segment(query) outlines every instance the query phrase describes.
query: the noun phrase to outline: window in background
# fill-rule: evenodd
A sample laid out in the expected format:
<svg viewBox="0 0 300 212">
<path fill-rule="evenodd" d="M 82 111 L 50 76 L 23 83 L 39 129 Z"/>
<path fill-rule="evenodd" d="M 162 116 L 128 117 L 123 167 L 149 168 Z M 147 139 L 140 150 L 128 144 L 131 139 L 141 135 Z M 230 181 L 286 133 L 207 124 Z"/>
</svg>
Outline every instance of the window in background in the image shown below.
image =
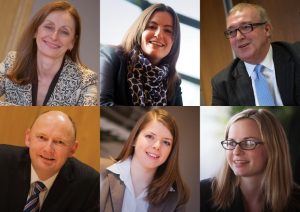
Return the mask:
<svg viewBox="0 0 300 212">
<path fill-rule="evenodd" d="M 164 0 L 160 1 L 150 0 L 148 3 L 163 3 L 172 7 L 176 12 L 184 17 L 187 23 L 187 24 L 181 23 L 181 45 L 179 58 L 177 62 L 177 70 L 182 78 L 182 82 L 181 86 L 182 90 L 183 103 L 185 106 L 200 105 L 200 23 L 200 0 L 188 0 L 184 1 L 178 0 Z M 104 0 L 100 2 L 100 44 L 108 44 L 119 45 L 125 33 L 142 11 L 140 7 L 130 1 L 122 0 Z M 138 2 L 147 3 L 148 1 L 139 1 Z"/>
</svg>

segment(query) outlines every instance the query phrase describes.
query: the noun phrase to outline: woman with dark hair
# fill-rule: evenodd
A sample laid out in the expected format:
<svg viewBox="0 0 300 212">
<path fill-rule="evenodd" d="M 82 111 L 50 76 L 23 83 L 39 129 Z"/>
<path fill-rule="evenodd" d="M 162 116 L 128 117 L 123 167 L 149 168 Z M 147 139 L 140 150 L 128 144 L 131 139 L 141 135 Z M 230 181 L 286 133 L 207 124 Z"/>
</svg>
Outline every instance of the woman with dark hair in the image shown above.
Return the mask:
<svg viewBox="0 0 300 212">
<path fill-rule="evenodd" d="M 117 105 L 124 105 L 147 106 L 158 105 L 162 106 L 169 105 L 182 105 L 181 89 L 180 86 L 181 81 L 176 71 L 176 65 L 179 54 L 180 46 L 180 27 L 178 17 L 172 8 L 163 4 L 154 4 L 142 12 L 142 13 L 127 32 L 120 46 L 106 46 L 101 49 L 100 54 L 100 104 L 108 106 Z"/>
<path fill-rule="evenodd" d="M 4 101 L 12 104 L 25 106 L 34 105 L 70 106 L 81 105 L 97 105 L 97 77 L 95 73 L 84 66 L 81 62 L 79 56 L 79 46 L 81 30 L 80 18 L 76 8 L 69 3 L 64 1 L 58 1 L 49 3 L 42 7 L 33 17 L 22 35 L 15 52 L 10 52 L 0 65 L 0 95 L 4 97 Z"/>
<path fill-rule="evenodd" d="M 183 211 L 188 200 L 188 191 L 180 175 L 178 163 L 179 146 L 177 125 L 174 119 L 165 110 L 157 109 L 148 112 L 138 121 L 131 132 L 129 137 L 120 154 L 116 159 L 117 162 L 108 168 L 100 174 L 100 212 L 117 211 L 130 211 L 134 212 L 159 211 Z"/>
<path fill-rule="evenodd" d="M 272 113 L 265 109 L 247 109 L 233 116 L 228 122 L 225 133 L 225 140 L 220 143 L 226 151 L 226 158 L 222 169 L 216 178 L 202 180 L 200 184 L 201 200 L 201 211 L 208 212 L 216 211 L 223 212 L 248 211 L 252 212 L 261 211 L 284 212 L 293 212 L 300 211 L 300 191 L 299 186 L 294 183 L 292 173 L 287 137 L 282 126 Z"/>
</svg>

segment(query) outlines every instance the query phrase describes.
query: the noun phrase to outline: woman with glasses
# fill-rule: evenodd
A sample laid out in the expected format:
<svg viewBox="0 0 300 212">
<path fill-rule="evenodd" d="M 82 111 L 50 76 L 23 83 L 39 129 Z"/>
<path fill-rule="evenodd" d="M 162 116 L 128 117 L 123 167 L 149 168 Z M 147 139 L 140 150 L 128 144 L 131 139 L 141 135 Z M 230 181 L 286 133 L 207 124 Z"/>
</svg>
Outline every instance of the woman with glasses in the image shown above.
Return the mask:
<svg viewBox="0 0 300 212">
<path fill-rule="evenodd" d="M 275 118 L 273 114 L 264 109 L 247 109 L 233 116 L 228 122 L 225 133 L 225 140 L 220 143 L 226 151 L 226 160 L 220 173 L 214 178 L 201 181 L 200 189 L 201 193 L 201 211 L 264 211 L 282 212 L 283 211 L 300 211 L 300 190 L 298 186 L 293 183 L 292 172 L 289 153 L 288 142 L 284 130 L 279 121 Z"/>
<path fill-rule="evenodd" d="M 150 106 L 183 105 L 180 85 L 181 81 L 176 70 L 176 65 L 179 54 L 180 46 L 180 29 L 179 20 L 174 10 L 170 7 L 163 4 L 155 4 L 145 9 L 129 29 L 123 39 L 121 45 L 117 46 L 106 46 L 101 49 L 100 54 L 100 105 L 108 106 L 119 105 Z"/>
<path fill-rule="evenodd" d="M 177 124 L 173 118 L 167 111 L 160 109 L 156 109 L 148 112 L 142 117 L 138 121 L 132 130 L 125 145 L 117 158 L 115 163 L 100 174 L 100 212 L 122 211 L 139 212 L 154 211 L 159 212 L 168 211 L 185 211 L 185 206 L 189 197 L 187 188 L 182 180 L 179 168 L 179 145 Z"/>
</svg>

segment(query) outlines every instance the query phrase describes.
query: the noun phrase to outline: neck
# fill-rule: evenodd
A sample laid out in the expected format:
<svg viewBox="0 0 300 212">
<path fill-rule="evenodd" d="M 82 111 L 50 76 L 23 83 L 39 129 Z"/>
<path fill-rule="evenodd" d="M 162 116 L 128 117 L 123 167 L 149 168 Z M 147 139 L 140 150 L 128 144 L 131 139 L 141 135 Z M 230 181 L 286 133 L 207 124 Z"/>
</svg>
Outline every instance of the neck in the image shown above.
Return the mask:
<svg viewBox="0 0 300 212">
<path fill-rule="evenodd" d="M 241 179 L 240 188 L 243 195 L 243 202 L 246 209 L 246 211 L 262 211 L 264 206 L 264 200 L 263 193 L 261 185 L 261 177 L 249 177 Z"/>
<path fill-rule="evenodd" d="M 39 54 L 38 53 L 37 57 L 38 78 L 48 78 L 53 79 L 55 75 L 59 70 L 63 61 L 63 58 L 59 58 L 55 59 L 43 56 Z"/>
<path fill-rule="evenodd" d="M 131 168 L 130 172 L 131 172 L 132 183 L 135 191 L 135 195 L 136 197 L 146 189 L 151 182 L 153 178 L 156 171 L 156 169 L 151 169 L 143 167 L 139 161 L 134 157 L 133 156 L 131 164 Z"/>
</svg>

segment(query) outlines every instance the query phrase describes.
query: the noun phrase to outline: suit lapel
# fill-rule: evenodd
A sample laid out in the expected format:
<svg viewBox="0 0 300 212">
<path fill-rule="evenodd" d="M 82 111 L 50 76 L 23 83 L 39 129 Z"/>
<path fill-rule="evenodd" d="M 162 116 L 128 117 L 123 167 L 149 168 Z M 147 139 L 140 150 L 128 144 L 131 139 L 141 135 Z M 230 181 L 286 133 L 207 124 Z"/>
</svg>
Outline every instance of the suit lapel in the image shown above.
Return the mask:
<svg viewBox="0 0 300 212">
<path fill-rule="evenodd" d="M 54 211 L 57 209 L 57 205 L 53 203 L 59 203 L 61 200 L 62 202 L 61 197 L 64 196 L 65 192 L 69 190 L 70 183 L 72 182 L 73 177 L 73 173 L 72 168 L 68 160 L 67 160 L 65 164 L 61 169 L 54 182 L 45 200 L 41 209 L 41 212 L 50 211 Z"/>
<path fill-rule="evenodd" d="M 24 208 L 26 203 L 30 187 L 30 177 L 31 167 L 31 163 L 28 150 L 27 148 L 24 148 L 24 153 L 21 157 L 19 168 L 15 174 L 18 176 L 21 176 L 19 180 L 13 185 L 12 186 L 13 193 L 18 195 L 18 197 L 13 197 L 14 202 L 13 203 L 15 209 L 21 209 L 17 211 L 23 211 Z"/>
<path fill-rule="evenodd" d="M 294 70 L 295 68 L 291 56 L 284 51 L 278 46 L 274 45 L 272 45 L 273 49 L 273 59 L 275 68 L 277 85 L 279 90 L 283 105 L 291 105 L 295 104 L 294 99 L 294 94 L 293 90 L 294 84 L 293 85 L 294 79 Z"/>
<path fill-rule="evenodd" d="M 112 205 L 114 207 L 113 210 L 115 212 L 121 212 L 122 210 L 122 206 L 124 195 L 125 190 L 125 186 L 122 181 L 118 178 L 116 178 L 113 174 L 109 173 L 108 174 L 108 178 L 110 189 Z"/>
<path fill-rule="evenodd" d="M 251 79 L 248 74 L 246 70 L 246 68 L 243 62 L 239 60 L 239 61 L 236 65 L 236 66 L 233 70 L 232 74 L 233 80 L 230 80 L 231 91 L 232 90 L 237 95 L 233 95 L 238 98 L 239 105 L 255 105 L 255 102 Z"/>
</svg>

